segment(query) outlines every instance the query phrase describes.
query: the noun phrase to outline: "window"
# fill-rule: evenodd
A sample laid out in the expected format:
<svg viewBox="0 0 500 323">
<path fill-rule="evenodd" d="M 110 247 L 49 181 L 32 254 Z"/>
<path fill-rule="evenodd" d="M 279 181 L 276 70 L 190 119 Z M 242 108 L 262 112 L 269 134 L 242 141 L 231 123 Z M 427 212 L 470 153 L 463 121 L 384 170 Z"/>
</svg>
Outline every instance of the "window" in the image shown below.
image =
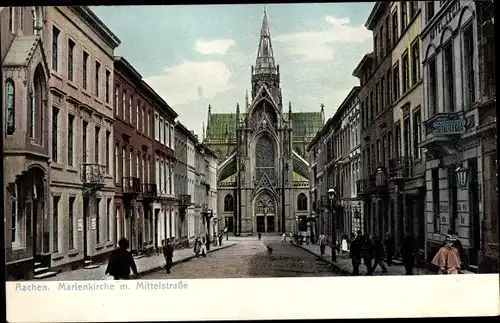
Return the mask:
<svg viewBox="0 0 500 323">
<path fill-rule="evenodd" d="M 410 78 L 409 71 L 410 73 L 409 60 L 408 54 L 407 51 L 404 55 L 403 53 L 402 62 L 402 76 L 403 80 L 402 85 L 402 94 L 404 94 L 409 90 L 410 86 Z"/>
<path fill-rule="evenodd" d="M 117 84 L 115 87 L 115 96 L 114 103 L 115 115 L 119 116 L 120 112 L 119 107 L 119 87 Z"/>
<path fill-rule="evenodd" d="M 156 112 L 155 114 L 154 126 L 155 136 L 155 140 L 159 141 L 160 139 L 160 137 L 159 132 L 160 134 L 159 125 L 159 116 Z"/>
<path fill-rule="evenodd" d="M 369 113 L 370 111 L 369 118 L 369 122 L 373 121 L 375 114 L 374 110 L 375 106 L 374 105 L 374 98 L 373 91 L 371 91 L 369 97 L 370 102 L 370 106 Z M 340 150 L 338 147 L 338 149 L 340 155 Z"/>
<path fill-rule="evenodd" d="M 68 240 L 69 250 L 71 250 L 75 249 L 74 242 L 74 207 L 75 197 L 69 197 L 68 216 Z"/>
<path fill-rule="evenodd" d="M 149 180 L 147 176 L 148 172 L 146 169 L 147 165 L 147 158 L 146 154 L 143 155 L 142 166 L 142 175 L 143 183 L 148 183 L 149 185 Z"/>
<path fill-rule="evenodd" d="M 10 78 L 6 80 L 5 88 L 6 96 L 6 104 L 5 102 L 6 110 L 6 135 L 12 135 L 15 130 L 15 90 L 14 81 Z"/>
<path fill-rule="evenodd" d="M 19 206 L 18 202 L 18 188 L 16 182 L 13 186 L 13 195 L 11 199 L 11 214 L 12 218 L 11 227 L 11 241 L 14 243 L 21 242 L 19 241 L 20 239 L 19 234 L 20 232 L 18 224 L 19 220 L 19 215 L 18 210 Z"/>
<path fill-rule="evenodd" d="M 83 162 L 86 163 L 87 163 L 87 133 L 88 123 L 85 121 L 83 121 L 82 134 L 82 144 Z"/>
<path fill-rule="evenodd" d="M 418 146 L 421 141 L 421 113 L 420 109 L 419 109 L 414 112 L 413 117 L 413 157 L 416 158 L 421 158 L 421 151 L 419 147 Z"/>
<path fill-rule="evenodd" d="M 75 44 L 71 39 L 68 39 L 68 62 L 67 60 L 68 67 L 67 65 L 68 73 L 68 79 L 71 81 L 73 81 L 73 67 L 74 61 L 73 59 Z"/>
<path fill-rule="evenodd" d="M 140 163 L 141 157 L 139 151 L 136 156 L 136 177 L 138 178 L 142 177 L 140 175 L 141 172 L 140 171 Z M 143 179 L 142 180 L 143 182 Z"/>
<path fill-rule="evenodd" d="M 455 94 L 453 68 L 454 60 L 453 55 L 452 42 L 450 41 L 444 46 L 443 50 L 444 84 L 445 103 L 444 110 L 446 112 L 454 112 L 454 96 Z"/>
<path fill-rule="evenodd" d="M 120 182 L 119 179 L 119 177 L 120 179 L 118 170 L 119 158 L 119 145 L 117 142 L 115 145 L 115 154 L 114 165 L 115 183 L 119 183 Z"/>
<path fill-rule="evenodd" d="M 234 201 L 232 196 L 228 194 L 228 195 L 225 196 L 224 201 L 224 212 L 233 212 L 234 210 Z"/>
<path fill-rule="evenodd" d="M 100 154 L 99 155 L 100 147 L 100 127 L 95 126 L 95 134 L 94 151 L 95 163 L 98 164 L 99 164 Z"/>
<path fill-rule="evenodd" d="M 100 210 L 101 200 L 102 199 L 98 198 L 96 200 L 96 219 L 95 217 L 96 223 L 95 222 L 96 232 L 96 244 L 99 244 L 101 240 L 100 237 Z"/>
<path fill-rule="evenodd" d="M 401 126 L 398 122 L 395 126 L 394 135 L 395 142 L 394 145 L 394 155 L 397 159 L 397 157 L 401 157 L 401 139 L 402 141 L 401 134 Z"/>
<path fill-rule="evenodd" d="M 391 47 L 390 30 L 390 17 L 388 16 L 386 16 L 385 23 L 386 28 L 385 29 L 385 45 L 388 51 L 389 51 L 390 47 Z"/>
<path fill-rule="evenodd" d="M 111 207 L 111 199 L 107 199 L 106 216 L 106 241 L 110 241 L 111 239 L 111 220 L 112 222 L 111 216 L 112 212 Z"/>
<path fill-rule="evenodd" d="M 401 6 L 401 21 L 402 27 L 401 25 L 401 30 L 404 31 L 408 25 L 408 7 L 407 9 L 408 2 L 406 1 L 402 1 L 400 2 Z"/>
<path fill-rule="evenodd" d="M 122 103 L 121 108 L 122 116 L 122 120 L 125 120 L 126 118 L 126 101 L 127 91 L 124 89 L 123 88 L 122 95 Z"/>
<path fill-rule="evenodd" d="M 147 134 L 147 117 L 146 108 L 144 105 L 142 108 L 142 132 L 145 134 Z"/>
<path fill-rule="evenodd" d="M 463 48 L 464 46 L 463 55 L 465 78 L 465 87 L 464 91 L 466 96 L 465 98 L 466 108 L 470 108 L 475 101 L 475 83 L 474 60 L 474 43 L 472 23 L 464 29 L 463 34 Z"/>
<path fill-rule="evenodd" d="M 9 31 L 13 33 L 14 33 L 15 27 L 15 9 L 18 7 L 10 7 L 9 10 Z"/>
<path fill-rule="evenodd" d="M 385 34 L 384 30 L 384 26 L 383 24 L 380 28 L 379 32 L 380 38 L 380 54 L 381 58 L 384 57 L 385 52 L 384 39 Z"/>
<path fill-rule="evenodd" d="M 418 2 L 416 1 L 411 1 L 409 2 L 410 6 L 410 19 L 412 19 L 416 14 L 418 10 Z"/>
<path fill-rule="evenodd" d="M 396 101 L 399 99 L 400 95 L 400 79 L 399 75 L 400 71 L 399 67 L 399 63 L 396 63 L 393 68 L 393 74 L 392 72 L 393 78 L 393 100 Z"/>
<path fill-rule="evenodd" d="M 140 104 L 141 103 L 137 102 L 136 109 L 136 129 L 139 130 L 140 130 Z"/>
<path fill-rule="evenodd" d="M 165 119 L 164 125 L 165 129 L 164 130 L 164 144 L 167 146 L 169 146 L 169 125 Z"/>
<path fill-rule="evenodd" d="M 55 107 L 53 107 L 52 112 L 52 158 L 53 162 L 58 162 L 58 117 L 59 111 L 60 110 Z"/>
<path fill-rule="evenodd" d="M 435 14 L 434 7 L 434 1 L 426 1 L 426 19 L 428 24 L 431 19 L 432 19 Z"/>
<path fill-rule="evenodd" d="M 125 177 L 126 171 L 126 160 L 125 151 L 125 147 L 122 147 L 122 161 L 121 170 L 121 174 L 120 178 L 121 178 L 120 182 L 123 183 L 123 178 Z"/>
<path fill-rule="evenodd" d="M 73 142 L 74 138 L 73 133 L 74 120 L 74 116 L 70 114 L 68 114 L 68 135 L 67 141 L 68 139 L 68 144 L 67 161 L 68 165 L 73 166 Z"/>
<path fill-rule="evenodd" d="M 82 85 L 84 90 L 87 90 L 88 85 L 87 82 L 88 72 L 88 68 L 87 70 L 88 64 L 89 54 L 85 52 L 83 52 L 83 62 L 82 60 L 83 67 L 82 71 L 83 83 Z"/>
<path fill-rule="evenodd" d="M 375 35 L 374 38 L 374 45 L 375 61 L 377 61 L 377 63 L 380 59 L 379 47 L 378 40 L 378 35 Z"/>
<path fill-rule="evenodd" d="M 395 45 L 399 37 L 398 22 L 398 14 L 396 10 L 392 15 L 392 41 Z"/>
<path fill-rule="evenodd" d="M 110 85 L 111 79 L 110 81 L 111 76 L 111 72 L 108 70 L 106 70 L 105 88 L 105 102 L 108 103 L 110 102 Z"/>
<path fill-rule="evenodd" d="M 391 80 L 391 69 L 390 67 L 387 71 L 386 76 L 386 99 L 387 105 L 390 105 L 392 103 L 391 90 L 392 85 Z"/>
<path fill-rule="evenodd" d="M 151 137 L 152 135 L 151 127 L 150 127 L 152 119 L 151 118 L 151 111 L 148 110 L 147 115 L 146 124 L 147 132 L 146 130 L 147 135 Z"/>
<path fill-rule="evenodd" d="M 379 93 L 380 89 L 380 85 L 378 81 L 376 84 L 375 91 L 375 115 L 376 115 L 382 110 L 380 105 L 379 102 L 380 97 Z M 344 143 L 344 140 L 342 140 L 342 143 Z"/>
<path fill-rule="evenodd" d="M 53 252 L 56 253 L 59 251 L 59 241 L 58 237 L 59 221 L 58 216 L 60 196 L 54 196 L 53 199 L 53 221 L 52 225 L 53 231 Z"/>
<path fill-rule="evenodd" d="M 133 97 L 131 94 L 129 98 L 128 115 L 128 119 L 131 124 L 133 119 L 132 106 Z"/>
<path fill-rule="evenodd" d="M 129 160 L 128 171 L 128 175 L 129 177 L 133 177 L 133 149 L 130 149 L 129 152 L 129 156 L 128 154 Z"/>
<path fill-rule="evenodd" d="M 433 116 L 437 113 L 437 77 L 436 62 L 436 58 L 432 56 L 428 63 L 428 94 L 429 118 Z"/>
<path fill-rule="evenodd" d="M 164 131 L 163 120 L 164 119 L 160 118 L 159 123 L 159 138 L 160 136 L 159 141 L 162 143 L 164 143 Z"/>
<path fill-rule="evenodd" d="M 57 72 L 58 70 L 58 43 L 60 32 L 55 26 L 53 26 L 52 31 L 52 69 Z"/>
<path fill-rule="evenodd" d="M 111 137 L 111 133 L 110 131 L 106 131 L 105 153 L 105 162 L 106 174 L 111 174 L 110 171 L 109 164 L 110 166 L 110 157 L 111 159 L 110 152 Z"/>
<path fill-rule="evenodd" d="M 385 78 L 383 75 L 380 82 L 380 102 L 381 110 L 385 110 L 384 109 L 386 105 L 385 96 L 385 88 L 386 84 L 385 82 Z"/>
<path fill-rule="evenodd" d="M 300 211 L 307 211 L 307 198 L 305 194 L 304 193 L 300 193 L 297 199 L 297 210 Z"/>
<path fill-rule="evenodd" d="M 434 168 L 431 172 L 432 197 L 434 218 L 433 221 L 434 228 L 434 233 L 439 233 L 440 231 L 440 222 L 439 207 L 440 201 L 439 178 L 439 170 L 438 168 Z"/>
<path fill-rule="evenodd" d="M 96 62 L 95 67 L 95 96 L 98 97 L 100 96 L 99 90 L 100 84 L 100 80 L 99 75 L 100 77 L 100 72 L 101 64 L 98 62 Z"/>
<path fill-rule="evenodd" d="M 420 54 L 419 41 L 418 39 L 412 44 L 411 49 L 411 54 L 412 58 L 411 69 L 412 85 L 414 85 L 419 81 L 421 76 L 420 73 Z"/>
<path fill-rule="evenodd" d="M 404 153 L 404 157 L 410 157 L 411 147 L 411 129 L 410 118 L 408 117 L 406 118 L 405 118 L 403 123 L 403 127 Z"/>
</svg>

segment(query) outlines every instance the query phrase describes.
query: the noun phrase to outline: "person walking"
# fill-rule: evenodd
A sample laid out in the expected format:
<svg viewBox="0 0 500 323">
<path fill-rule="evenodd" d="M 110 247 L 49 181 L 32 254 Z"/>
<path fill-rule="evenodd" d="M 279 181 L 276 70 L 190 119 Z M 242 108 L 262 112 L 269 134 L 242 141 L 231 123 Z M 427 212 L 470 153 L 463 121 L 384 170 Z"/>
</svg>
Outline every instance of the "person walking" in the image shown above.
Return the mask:
<svg viewBox="0 0 500 323">
<path fill-rule="evenodd" d="M 204 258 L 207 256 L 206 237 L 202 237 L 201 244 L 201 253 Z"/>
<path fill-rule="evenodd" d="M 394 240 L 391 233 L 387 231 L 384 241 L 385 250 L 387 265 L 391 267 L 392 263 L 394 252 Z"/>
<path fill-rule="evenodd" d="M 318 240 L 320 248 L 320 252 L 321 256 L 324 256 L 325 252 L 326 244 L 326 235 L 325 237 L 324 233 L 321 233 Z"/>
<path fill-rule="evenodd" d="M 362 237 L 361 232 L 359 229 L 357 237 L 353 232 L 352 237 L 353 237 L 350 246 L 349 255 L 351 259 L 353 268 L 352 276 L 358 276 L 359 274 L 359 267 L 361 263 L 362 255 Z"/>
<path fill-rule="evenodd" d="M 387 273 L 387 269 L 383 262 L 384 254 L 384 247 L 381 240 L 377 237 L 376 237 L 372 246 L 374 261 L 373 266 L 371 271 L 373 273 L 378 265 L 381 267 L 383 273 Z"/>
<path fill-rule="evenodd" d="M 197 257 L 199 254 L 201 245 L 199 237 L 196 237 L 194 243 L 194 247 L 193 251 Z"/>
<path fill-rule="evenodd" d="M 163 254 L 166 261 L 165 269 L 166 269 L 167 274 L 170 274 L 171 267 L 173 262 L 173 257 L 174 249 L 172 245 L 170 243 L 169 239 L 165 239 L 165 242 L 163 248 Z"/>
<path fill-rule="evenodd" d="M 130 245 L 128 239 L 122 238 L 118 243 L 119 248 L 114 250 L 111 254 L 108 263 L 105 274 L 113 276 L 115 280 L 126 279 L 130 278 L 131 269 L 135 277 L 138 277 L 138 273 L 136 264 L 132 255 L 128 250 Z"/>
<path fill-rule="evenodd" d="M 348 249 L 348 245 L 347 238 L 348 238 L 346 234 L 345 233 L 341 241 L 341 251 L 343 254 L 347 253 L 349 248 Z"/>
<path fill-rule="evenodd" d="M 459 252 L 454 245 L 458 239 L 456 236 L 447 234 L 446 238 L 445 243 L 438 251 L 434 257 L 431 263 L 439 268 L 438 274 L 459 274 L 461 263 Z"/>
<path fill-rule="evenodd" d="M 219 241 L 219 246 L 223 246 L 222 245 L 223 238 L 222 233 L 219 233 L 218 237 Z"/>
<path fill-rule="evenodd" d="M 372 261 L 373 257 L 372 252 L 373 250 L 372 245 L 372 241 L 371 236 L 370 236 L 366 233 L 365 233 L 362 240 L 362 255 L 363 261 L 367 269 L 367 275 L 371 275 L 373 274 L 372 269 Z"/>
<path fill-rule="evenodd" d="M 262 236 L 260 232 L 258 234 L 258 240 L 261 240 L 261 236 Z"/>
<path fill-rule="evenodd" d="M 282 236 L 282 241 L 280 242 L 286 242 L 286 233 L 283 233 Z"/>
<path fill-rule="evenodd" d="M 226 236 L 226 241 L 228 241 L 228 230 L 226 226 L 224 229 L 224 232 Z"/>
<path fill-rule="evenodd" d="M 412 235 L 406 235 L 403 241 L 401 253 L 402 253 L 402 258 L 405 269 L 406 275 L 413 275 L 413 271 L 415 256 L 414 244 L 414 240 Z"/>
</svg>

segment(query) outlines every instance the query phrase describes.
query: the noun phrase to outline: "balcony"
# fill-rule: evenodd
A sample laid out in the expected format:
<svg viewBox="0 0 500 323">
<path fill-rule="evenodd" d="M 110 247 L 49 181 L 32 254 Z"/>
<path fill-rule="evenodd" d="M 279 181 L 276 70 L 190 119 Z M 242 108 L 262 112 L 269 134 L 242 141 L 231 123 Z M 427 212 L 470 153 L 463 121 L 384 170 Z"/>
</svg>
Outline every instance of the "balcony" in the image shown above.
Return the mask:
<svg viewBox="0 0 500 323">
<path fill-rule="evenodd" d="M 368 197 L 371 193 L 372 188 L 374 183 L 373 184 L 372 178 L 364 178 L 366 179 L 361 179 L 356 181 L 356 185 L 358 198 Z"/>
<path fill-rule="evenodd" d="M 461 110 L 460 112 L 450 113 L 439 113 L 424 122 L 425 130 L 425 137 L 423 142 L 418 146 L 429 150 L 440 155 L 448 155 L 454 153 L 454 142 L 461 137 L 460 136 L 466 132 L 466 121 L 464 117 L 464 114 Z"/>
<path fill-rule="evenodd" d="M 374 193 L 378 195 L 382 195 L 387 193 L 388 189 L 388 181 L 387 170 L 383 167 L 378 167 L 376 170 L 375 174 L 371 176 L 372 183 L 374 183 L 374 186 L 372 186 L 372 193 Z"/>
<path fill-rule="evenodd" d="M 92 191 L 94 192 L 101 189 L 104 185 L 104 176 L 106 172 L 106 168 L 105 165 L 89 163 L 82 163 L 81 166 L 81 180 L 83 185 L 88 192 Z"/>
<path fill-rule="evenodd" d="M 157 185 L 155 184 L 143 184 L 142 187 L 142 194 L 144 198 L 156 198 L 157 196 Z"/>
<path fill-rule="evenodd" d="M 184 195 L 179 195 L 178 202 L 178 206 L 183 209 L 184 209 L 191 205 L 191 195 L 182 194 Z"/>
<path fill-rule="evenodd" d="M 140 193 L 141 191 L 140 179 L 136 177 L 123 177 L 123 179 L 122 190 L 123 194 L 130 194 L 135 195 Z"/>
<path fill-rule="evenodd" d="M 389 180 L 394 181 L 402 181 L 411 177 L 411 161 L 409 157 L 399 157 L 389 160 L 389 165 L 388 176 Z"/>
</svg>

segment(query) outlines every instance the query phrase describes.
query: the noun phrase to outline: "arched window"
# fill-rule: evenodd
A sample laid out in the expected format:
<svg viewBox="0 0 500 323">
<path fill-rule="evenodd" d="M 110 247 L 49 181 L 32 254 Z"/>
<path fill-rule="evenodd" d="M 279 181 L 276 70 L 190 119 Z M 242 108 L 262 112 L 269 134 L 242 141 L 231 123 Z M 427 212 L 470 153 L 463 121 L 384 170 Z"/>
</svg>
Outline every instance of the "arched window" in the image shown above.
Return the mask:
<svg viewBox="0 0 500 323">
<path fill-rule="evenodd" d="M 264 135 L 258 139 L 256 146 L 256 150 L 255 154 L 256 158 L 256 176 L 259 180 L 265 173 L 271 181 L 274 179 L 275 169 L 275 161 L 274 146 L 272 140 L 268 135 Z"/>
<path fill-rule="evenodd" d="M 224 212 L 230 212 L 234 211 L 234 201 L 233 197 L 229 194 L 225 196 L 224 201 Z"/>
<path fill-rule="evenodd" d="M 15 94 L 14 81 L 11 79 L 7 79 L 5 84 L 6 102 L 5 107 L 6 105 L 6 135 L 12 135 L 15 130 Z"/>
<path fill-rule="evenodd" d="M 307 211 L 307 198 L 304 193 L 302 193 L 298 195 L 297 202 L 297 207 L 298 211 Z"/>
</svg>

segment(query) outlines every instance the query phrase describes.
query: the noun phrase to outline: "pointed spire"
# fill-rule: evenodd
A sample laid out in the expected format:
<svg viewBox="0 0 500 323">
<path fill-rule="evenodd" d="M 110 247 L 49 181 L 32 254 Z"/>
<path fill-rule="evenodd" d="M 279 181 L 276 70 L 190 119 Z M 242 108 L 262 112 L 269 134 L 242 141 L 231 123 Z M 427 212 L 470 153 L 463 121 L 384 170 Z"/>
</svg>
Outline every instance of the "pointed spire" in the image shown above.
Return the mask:
<svg viewBox="0 0 500 323">
<path fill-rule="evenodd" d="M 322 102 L 321 105 L 321 111 L 322 125 L 326 124 L 325 123 L 325 113 L 324 108 L 325 106 Z"/>
<path fill-rule="evenodd" d="M 207 120 L 207 128 L 206 126 L 207 132 L 206 130 L 207 134 L 208 136 L 210 132 L 209 132 L 211 121 L 211 107 L 210 103 L 208 107 Z"/>
<path fill-rule="evenodd" d="M 202 123 L 202 141 L 206 140 L 205 139 L 205 126 L 203 121 Z"/>
<path fill-rule="evenodd" d="M 256 62 L 254 71 L 256 75 L 259 74 L 277 74 L 277 69 L 275 63 L 271 40 L 266 8 L 264 8 L 264 13 L 262 25 L 261 30 L 260 39 Z"/>
<path fill-rule="evenodd" d="M 292 106 L 290 101 L 289 104 L 289 112 L 287 113 L 291 114 L 292 112 Z"/>
<path fill-rule="evenodd" d="M 245 112 L 248 113 L 249 111 L 250 106 L 249 101 L 248 93 L 248 89 L 246 89 L 245 98 Z"/>
<path fill-rule="evenodd" d="M 236 110 L 236 114 L 239 115 L 240 111 L 239 103 L 237 103 Z"/>
</svg>

